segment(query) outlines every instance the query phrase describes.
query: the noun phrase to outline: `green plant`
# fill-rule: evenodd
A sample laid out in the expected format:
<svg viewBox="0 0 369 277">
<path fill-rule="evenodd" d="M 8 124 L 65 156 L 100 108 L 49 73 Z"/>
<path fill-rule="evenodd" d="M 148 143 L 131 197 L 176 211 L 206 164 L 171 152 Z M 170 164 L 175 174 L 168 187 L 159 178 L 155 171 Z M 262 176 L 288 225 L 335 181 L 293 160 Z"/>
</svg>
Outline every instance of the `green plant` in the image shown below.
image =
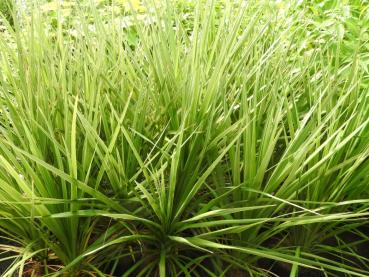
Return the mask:
<svg viewBox="0 0 369 277">
<path fill-rule="evenodd" d="M 325 44 L 316 43 L 322 30 L 310 21 L 314 17 L 309 7 L 282 5 L 259 1 L 209 1 L 189 5 L 163 2 L 160 7 L 147 3 L 145 16 L 133 12 L 129 29 L 113 16 L 109 21 L 93 6 L 76 7 L 74 19 L 68 22 L 57 19 L 50 34 L 50 21 L 42 12 L 32 11 L 30 20 L 10 31 L 16 49 L 0 38 L 0 232 L 16 244 L 0 246 L 3 250 L 16 252 L 15 259 L 4 276 L 41 275 L 96 276 L 117 275 L 124 276 L 231 275 L 238 271 L 254 276 L 268 276 L 271 265 L 262 266 L 261 261 L 290 265 L 291 277 L 305 268 L 313 268 L 329 274 L 368 275 L 367 258 L 355 248 L 369 240 L 363 229 L 368 215 L 369 147 L 369 95 L 363 84 L 368 75 L 361 63 L 367 59 L 363 50 L 364 41 L 350 39 L 358 51 L 351 59 L 343 58 L 344 37 L 328 32 L 324 34 Z M 342 234 L 354 233 L 358 239 L 346 240 Z"/>
<path fill-rule="evenodd" d="M 13 8 L 14 4 L 13 0 L 2 0 L 0 3 L 0 15 L 4 16 L 6 20 L 8 20 L 12 25 L 13 21 Z"/>
</svg>

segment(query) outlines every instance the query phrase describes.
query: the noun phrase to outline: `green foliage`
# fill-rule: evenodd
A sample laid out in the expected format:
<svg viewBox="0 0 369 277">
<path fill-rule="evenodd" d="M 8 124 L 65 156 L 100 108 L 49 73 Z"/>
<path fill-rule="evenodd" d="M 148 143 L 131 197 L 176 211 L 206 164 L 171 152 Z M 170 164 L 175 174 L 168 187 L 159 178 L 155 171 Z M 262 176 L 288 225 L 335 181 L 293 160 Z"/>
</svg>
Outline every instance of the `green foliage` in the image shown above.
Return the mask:
<svg viewBox="0 0 369 277">
<path fill-rule="evenodd" d="M 0 2 L 0 14 L 5 17 L 5 19 L 9 21 L 12 25 L 13 21 L 13 11 L 14 1 L 12 0 L 3 0 L 1 1 Z"/>
<path fill-rule="evenodd" d="M 357 249 L 369 241 L 366 231 L 369 208 L 369 122 L 368 65 L 365 6 L 338 1 L 327 4 L 291 4 L 287 1 L 210 1 L 183 2 L 166 1 L 145 3 L 144 9 L 117 14 L 100 12 L 101 6 L 93 4 L 64 4 L 46 11 L 45 5 L 30 12 L 29 18 L 8 29 L 12 40 L 0 38 L 0 232 L 10 243 L 1 244 L 0 249 L 13 254 L 14 260 L 3 276 L 200 276 L 228 276 L 239 272 L 253 276 L 269 276 L 272 265 L 265 262 L 290 265 L 291 277 L 308 268 L 335 275 L 368 276 L 368 259 Z"/>
</svg>

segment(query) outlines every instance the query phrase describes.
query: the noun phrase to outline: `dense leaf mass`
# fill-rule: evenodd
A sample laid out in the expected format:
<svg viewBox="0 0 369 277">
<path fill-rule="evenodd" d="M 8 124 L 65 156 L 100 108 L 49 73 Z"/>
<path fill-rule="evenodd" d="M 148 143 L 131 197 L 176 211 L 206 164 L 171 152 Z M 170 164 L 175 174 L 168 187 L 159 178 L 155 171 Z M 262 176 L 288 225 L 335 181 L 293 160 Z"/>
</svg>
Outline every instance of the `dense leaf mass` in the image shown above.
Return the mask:
<svg viewBox="0 0 369 277">
<path fill-rule="evenodd" d="M 1 19 L 0 28 L 0 255 L 0 263 L 7 266 L 1 276 L 125 276 L 321 276 L 328 275 L 369 276 L 368 252 L 369 178 L 369 10 L 366 1 L 205 1 L 120 1 L 62 2 L 54 1 L 29 7 L 22 13 L 13 12 L 15 21 Z"/>
</svg>

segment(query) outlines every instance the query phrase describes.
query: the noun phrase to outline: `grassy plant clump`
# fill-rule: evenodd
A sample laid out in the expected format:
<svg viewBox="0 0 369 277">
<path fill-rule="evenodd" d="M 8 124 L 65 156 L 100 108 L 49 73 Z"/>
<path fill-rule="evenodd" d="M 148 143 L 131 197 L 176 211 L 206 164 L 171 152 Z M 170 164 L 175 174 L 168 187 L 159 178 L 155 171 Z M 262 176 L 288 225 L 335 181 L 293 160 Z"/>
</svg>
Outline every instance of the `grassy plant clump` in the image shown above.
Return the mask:
<svg viewBox="0 0 369 277">
<path fill-rule="evenodd" d="M 363 249 L 368 246 L 369 185 L 369 113 L 367 31 L 368 14 L 364 6 L 339 3 L 326 8 L 328 12 L 318 17 L 309 5 L 267 1 L 146 1 L 143 9 L 124 17 L 101 15 L 95 5 L 73 5 L 73 20 L 64 20 L 63 9 L 57 9 L 52 23 L 41 8 L 31 9 L 27 20 L 15 20 L 14 28 L 8 27 L 11 43 L 0 36 L 0 222 L 0 261 L 10 264 L 1 276 L 272 276 L 282 270 L 293 276 L 322 273 L 326 275 L 367 276 L 369 271 L 368 257 Z M 344 4 L 354 16 L 343 16 Z"/>
</svg>

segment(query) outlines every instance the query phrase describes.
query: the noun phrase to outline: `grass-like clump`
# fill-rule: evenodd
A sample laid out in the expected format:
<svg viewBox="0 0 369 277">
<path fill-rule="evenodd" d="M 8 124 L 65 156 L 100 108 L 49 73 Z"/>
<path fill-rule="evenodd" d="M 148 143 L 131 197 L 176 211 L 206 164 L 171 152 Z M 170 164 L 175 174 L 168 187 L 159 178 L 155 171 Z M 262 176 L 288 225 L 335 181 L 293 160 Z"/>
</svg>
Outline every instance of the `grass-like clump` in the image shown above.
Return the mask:
<svg viewBox="0 0 369 277">
<path fill-rule="evenodd" d="M 281 269 L 293 276 L 323 273 L 332 276 L 368 276 L 368 258 L 362 250 L 368 246 L 369 184 L 369 119 L 367 10 L 360 3 L 322 7 L 328 12 L 321 13 L 308 4 L 289 4 L 285 1 L 210 1 L 147 1 L 145 8 L 123 17 L 101 15 L 93 5 L 74 5 L 74 20 L 63 20 L 63 10 L 57 10 L 52 20 L 35 7 L 26 18 L 7 25 L 7 39 L 0 35 L 0 211 L 1 261 L 10 264 L 1 276 L 271 276 Z"/>
</svg>

